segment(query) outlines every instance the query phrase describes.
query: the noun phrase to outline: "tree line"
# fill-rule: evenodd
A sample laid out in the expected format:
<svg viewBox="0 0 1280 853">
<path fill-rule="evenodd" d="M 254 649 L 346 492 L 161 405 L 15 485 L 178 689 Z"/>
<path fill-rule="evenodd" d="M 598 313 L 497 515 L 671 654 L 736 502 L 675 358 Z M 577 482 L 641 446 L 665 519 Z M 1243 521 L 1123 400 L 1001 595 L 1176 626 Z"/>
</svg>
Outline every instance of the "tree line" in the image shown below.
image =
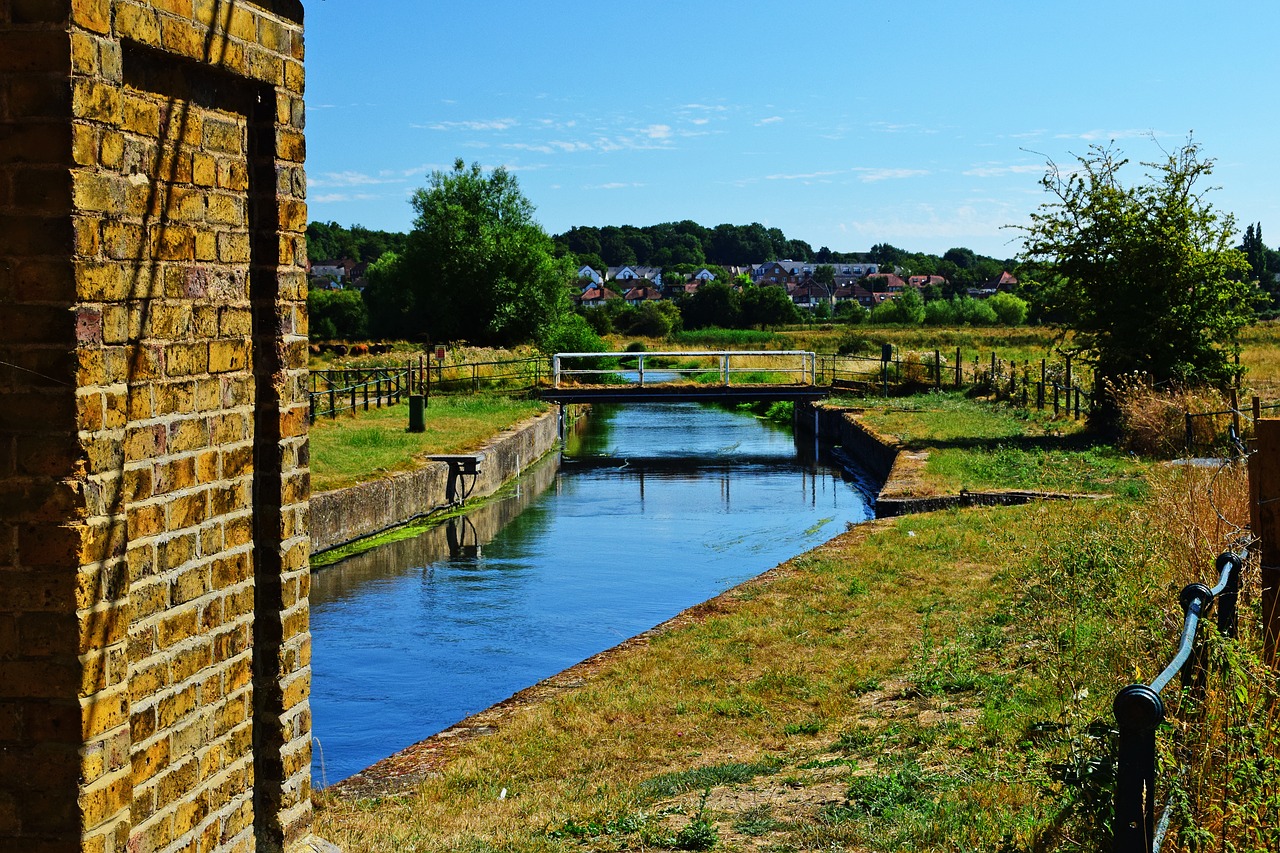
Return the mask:
<svg viewBox="0 0 1280 853">
<path fill-rule="evenodd" d="M 788 259 L 818 264 L 823 278 L 831 279 L 830 263 L 871 262 L 904 275 L 939 275 L 951 282 L 947 288 L 910 289 L 870 313 L 872 321 L 910 323 L 1051 322 L 1074 332 L 1073 346 L 1102 379 L 1140 372 L 1155 381 L 1230 383 L 1239 377 L 1237 331 L 1276 304 L 1280 255 L 1264 245 L 1260 223 L 1250 224 L 1237 245 L 1234 217 L 1214 211 L 1202 186 L 1214 166 L 1190 137 L 1184 146 L 1142 166 L 1146 174 L 1136 182 L 1127 181 L 1129 160 L 1113 147 L 1095 148 L 1065 169 L 1050 161 L 1040 183 L 1048 198 L 1019 230 L 1023 243 L 1016 259 L 998 260 L 956 247 L 937 257 L 878 243 L 865 253 L 834 253 L 759 225 L 703 227 L 689 220 L 652 226 L 577 227 L 553 237 L 540 228 L 514 177 L 501 168 L 488 173 L 459 159 L 451 171 L 436 171 L 413 196 L 414 228 L 406 236 L 316 223 L 307 232 L 314 257 L 350 251 L 360 261 L 382 251 L 369 267 L 363 297 L 313 294 L 313 329 L 357 336 L 354 327 L 375 336 L 502 345 L 536 342 L 545 350 L 596 350 L 602 331 L 662 335 L 680 327 L 776 325 L 795 321 L 798 311 L 779 287 L 758 287 L 722 269 L 733 264 Z M 571 297 L 582 264 L 598 269 L 628 264 L 679 270 L 719 266 L 722 278 L 675 302 L 574 311 Z M 974 301 L 964 291 L 1011 268 L 1018 273 L 1020 293 Z M 861 306 L 821 304 L 807 317 L 859 322 L 869 318 Z"/>
</svg>

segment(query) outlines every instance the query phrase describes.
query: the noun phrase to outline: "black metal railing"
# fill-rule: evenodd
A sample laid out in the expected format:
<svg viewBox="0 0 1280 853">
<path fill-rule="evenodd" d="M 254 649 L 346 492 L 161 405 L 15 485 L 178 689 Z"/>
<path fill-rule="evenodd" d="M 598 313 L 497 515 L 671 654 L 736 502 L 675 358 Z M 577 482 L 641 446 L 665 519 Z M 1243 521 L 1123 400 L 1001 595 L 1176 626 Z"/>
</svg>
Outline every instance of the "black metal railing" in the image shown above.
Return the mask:
<svg viewBox="0 0 1280 853">
<path fill-rule="evenodd" d="M 1158 822 L 1156 815 L 1156 732 L 1165 717 L 1165 706 L 1161 694 L 1175 676 L 1180 676 L 1181 688 L 1202 695 L 1206 679 L 1206 647 L 1198 629 L 1201 622 L 1216 605 L 1218 632 L 1230 638 L 1237 634 L 1237 601 L 1242 570 L 1247 559 L 1247 548 L 1242 545 L 1217 557 L 1218 583 L 1212 589 L 1198 582 L 1185 586 L 1180 596 L 1184 622 L 1177 652 L 1165 669 L 1149 684 L 1131 684 L 1119 691 L 1113 702 L 1118 738 L 1116 786 L 1114 809 L 1114 853 L 1159 853 L 1168 824 L 1169 808 L 1167 804 Z"/>
<path fill-rule="evenodd" d="M 434 394 L 478 393 L 483 390 L 526 391 L 540 386 L 551 375 L 545 358 L 536 358 L 444 364 L 432 364 L 425 359 L 395 367 L 339 368 L 312 371 L 309 380 L 310 419 L 313 423 L 320 417 L 336 418 L 339 414 L 398 404 L 406 397 L 416 395 L 428 398 Z"/>
<path fill-rule="evenodd" d="M 310 376 L 309 414 L 312 424 L 320 417 L 336 418 L 340 412 L 364 410 L 398 404 L 409 392 L 409 377 L 407 368 L 375 368 L 371 369 L 339 369 L 312 372 Z"/>
</svg>

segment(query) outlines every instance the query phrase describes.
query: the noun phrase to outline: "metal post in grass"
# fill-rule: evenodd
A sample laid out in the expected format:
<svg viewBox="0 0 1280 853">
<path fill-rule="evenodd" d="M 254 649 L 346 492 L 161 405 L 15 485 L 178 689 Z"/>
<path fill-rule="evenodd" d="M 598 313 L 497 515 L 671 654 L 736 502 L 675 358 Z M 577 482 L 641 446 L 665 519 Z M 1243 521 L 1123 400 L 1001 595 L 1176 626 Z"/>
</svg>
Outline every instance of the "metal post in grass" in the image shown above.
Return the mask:
<svg viewBox="0 0 1280 853">
<path fill-rule="evenodd" d="M 1053 386 L 1054 388 L 1054 398 L 1053 402 L 1054 406 L 1054 414 L 1055 420 L 1058 416 L 1060 411 L 1060 386 L 1056 381 Z"/>
<path fill-rule="evenodd" d="M 1074 386 L 1072 364 L 1072 354 L 1068 351 L 1065 355 L 1066 366 L 1065 364 L 1066 374 L 1065 383 L 1069 394 L 1071 388 Z"/>
<path fill-rule="evenodd" d="M 962 372 L 961 347 L 956 347 L 955 370 L 955 387 L 957 390 L 961 388 L 962 382 Z"/>
<path fill-rule="evenodd" d="M 1047 376 L 1047 366 L 1046 359 L 1042 358 L 1041 363 L 1040 382 L 1038 390 L 1037 404 L 1039 409 L 1043 410 L 1045 406 L 1045 392 Z"/>
<path fill-rule="evenodd" d="M 336 418 L 336 388 L 331 384 L 329 388 L 329 413 L 332 418 Z"/>
<path fill-rule="evenodd" d="M 1184 417 L 1185 436 L 1186 446 L 1188 453 L 1194 452 L 1194 443 L 1193 420 L 1191 413 L 1187 412 Z"/>
<path fill-rule="evenodd" d="M 935 390 L 940 390 L 941 386 L 941 370 L 940 351 L 935 349 L 934 353 L 935 357 L 934 362 L 935 372 Z"/>
<path fill-rule="evenodd" d="M 1154 796 L 1156 762 L 1155 739 L 1156 729 L 1164 718 L 1164 707 L 1158 692 L 1143 684 L 1131 684 L 1118 693 L 1113 703 L 1118 735 L 1116 789 L 1114 807 L 1114 853 L 1151 853 L 1155 828 L 1155 807 Z"/>
<path fill-rule="evenodd" d="M 1280 642 L 1280 418 L 1258 419 L 1256 424 L 1257 444 L 1258 448 L 1250 471 L 1251 481 L 1256 476 L 1256 486 L 1250 487 L 1254 498 L 1253 514 L 1256 522 L 1253 530 L 1260 540 L 1260 564 L 1265 657 L 1273 669 L 1280 669 L 1280 658 L 1276 655 Z"/>
<path fill-rule="evenodd" d="M 1230 389 L 1230 404 L 1234 434 L 1237 437 L 1241 436 L 1241 414 L 1239 410 L 1237 389 L 1233 388 Z"/>
</svg>

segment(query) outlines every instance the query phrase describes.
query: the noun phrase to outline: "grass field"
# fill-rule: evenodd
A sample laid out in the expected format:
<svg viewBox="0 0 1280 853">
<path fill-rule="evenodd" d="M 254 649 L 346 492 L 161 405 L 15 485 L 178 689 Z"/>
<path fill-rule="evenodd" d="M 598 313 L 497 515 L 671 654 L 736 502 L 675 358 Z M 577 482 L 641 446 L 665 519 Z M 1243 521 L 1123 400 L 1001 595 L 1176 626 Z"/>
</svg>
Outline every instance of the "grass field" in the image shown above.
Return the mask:
<svg viewBox="0 0 1280 853">
<path fill-rule="evenodd" d="M 352 414 L 347 413 L 334 420 L 320 419 L 310 429 L 312 488 L 317 492 L 343 487 L 391 472 L 412 469 L 421 463 L 423 455 L 462 453 L 478 449 L 497 433 L 533 415 L 547 410 L 547 405 L 538 401 L 483 395 L 467 396 L 431 397 L 425 413 L 426 432 L 408 433 L 408 403 Z"/>
<path fill-rule="evenodd" d="M 425 780 L 413 795 L 379 800 L 345 800 L 318 794 L 317 830 L 349 851 L 520 851 L 714 849 L 737 851 L 923 850 L 1092 851 L 1107 846 L 1108 788 L 1102 768 L 1112 755 L 1109 703 L 1117 688 L 1157 666 L 1172 643 L 1166 623 L 1181 581 L 1203 578 L 1241 510 L 1238 474 L 1150 468 L 1155 495 L 1071 504 L 939 513 L 865 525 L 700 608 L 695 617 L 601 666 L 581 687 L 516 711 L 496 733 L 464 744 L 439 776 Z M 1157 501 L 1208 494 L 1215 514 L 1156 515 Z M 1273 770 L 1256 783 L 1235 783 L 1256 800 L 1277 780 Z M 1269 824 L 1247 821 L 1240 833 L 1266 844 Z M 1240 808 L 1232 806 L 1226 819 L 1240 822 Z"/>
<path fill-rule="evenodd" d="M 1179 625 L 1178 590 L 1188 581 L 1212 582 L 1213 559 L 1247 523 L 1247 480 L 1241 467 L 1170 467 L 1095 444 L 1075 423 L 946 394 L 888 400 L 850 400 L 876 429 L 928 454 L 924 481 L 930 490 L 1037 488 L 1108 493 L 1110 499 L 942 512 L 864 524 L 701 607 L 667 630 L 583 672 L 578 687 L 514 710 L 494 733 L 460 744 L 440 771 L 403 796 L 359 800 L 316 793 L 316 831 L 348 851 L 630 851 L 675 849 L 741 851 L 1092 851 L 1110 848 L 1111 773 L 1116 747 L 1110 701 L 1124 683 L 1149 680 L 1171 657 Z M 1223 665 L 1202 700 L 1167 694 L 1171 719 L 1160 736 L 1163 767 L 1190 765 L 1185 775 L 1163 774 L 1159 790 L 1174 806 L 1167 853 L 1280 850 L 1280 698 L 1273 675 L 1257 660 L 1257 572 L 1241 599 L 1249 604 L 1239 642 L 1213 639 L 1211 655 Z M 1280 351 L 1270 326 L 1249 330 L 1243 357 L 1250 390 L 1280 394 Z M 961 329 L 952 344 L 988 353 L 997 336 Z M 1047 338 L 999 337 L 1030 360 Z M 790 337 L 785 348 L 833 350 Z M 920 346 L 904 331 L 895 345 Z"/>
</svg>

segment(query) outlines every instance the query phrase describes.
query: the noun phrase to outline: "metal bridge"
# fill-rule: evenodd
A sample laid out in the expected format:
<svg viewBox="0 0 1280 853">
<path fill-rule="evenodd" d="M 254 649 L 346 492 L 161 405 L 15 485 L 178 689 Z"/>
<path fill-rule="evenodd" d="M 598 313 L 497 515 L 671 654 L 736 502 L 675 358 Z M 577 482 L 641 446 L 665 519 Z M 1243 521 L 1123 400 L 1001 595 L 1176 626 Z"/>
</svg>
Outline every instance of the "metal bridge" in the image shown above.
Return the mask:
<svg viewBox="0 0 1280 853">
<path fill-rule="evenodd" d="M 555 403 L 625 403 L 814 401 L 828 396 L 831 388 L 817 385 L 817 357 L 812 351 L 670 351 L 658 352 L 557 353 L 553 358 L 552 386 L 539 391 L 540 398 Z"/>
</svg>

